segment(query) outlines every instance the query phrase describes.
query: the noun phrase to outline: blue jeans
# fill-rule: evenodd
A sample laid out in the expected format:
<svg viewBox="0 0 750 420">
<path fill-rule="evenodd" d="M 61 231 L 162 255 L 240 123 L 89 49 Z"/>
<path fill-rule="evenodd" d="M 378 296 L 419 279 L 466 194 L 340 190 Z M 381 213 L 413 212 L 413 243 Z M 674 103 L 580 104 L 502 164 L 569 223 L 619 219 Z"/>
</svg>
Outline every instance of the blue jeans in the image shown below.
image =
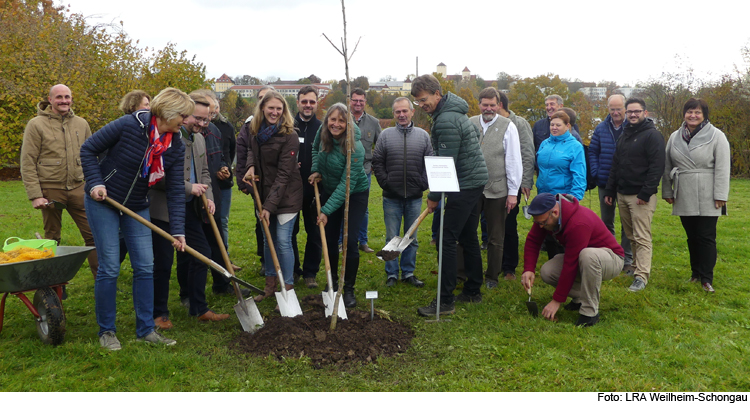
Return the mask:
<svg viewBox="0 0 750 420">
<path fill-rule="evenodd" d="M 363 220 L 362 220 L 358 234 L 357 241 L 360 245 L 366 245 L 368 242 L 368 233 L 369 211 L 366 207 Z M 338 244 L 341 245 L 343 241 L 343 223 L 342 223 L 339 237 Z M 368 184 L 368 191 L 370 190 L 372 173 L 371 171 L 367 176 Z M 350 235 L 352 234 L 350 231 Z"/>
<path fill-rule="evenodd" d="M 402 218 L 404 223 L 403 228 L 404 235 L 413 223 L 420 215 L 422 202 L 422 198 L 406 199 L 396 199 L 383 197 L 383 203 L 384 221 L 386 229 L 386 244 L 395 236 L 398 236 L 402 230 L 401 227 Z M 398 278 L 400 264 L 402 278 L 408 278 L 414 274 L 416 263 L 416 256 L 418 248 L 417 234 L 416 230 L 413 235 L 415 240 L 404 250 L 400 256 L 400 262 L 396 259 L 385 262 L 385 271 L 388 278 Z"/>
<path fill-rule="evenodd" d="M 299 216 L 297 215 L 285 224 L 281 225 L 276 216 L 272 215 L 270 219 L 269 227 L 279 263 L 284 279 L 285 284 L 294 285 L 294 279 L 293 275 L 295 260 L 295 256 L 292 244 L 292 234 L 295 224 L 295 219 Z M 267 239 L 264 235 L 265 272 L 266 276 L 277 276 Z"/>
<path fill-rule="evenodd" d="M 220 228 L 223 233 L 223 239 L 225 248 L 228 250 L 228 219 L 231 205 L 232 195 L 232 187 L 220 190 L 221 198 L 221 212 L 220 216 L 221 224 Z"/>
<path fill-rule="evenodd" d="M 153 276 L 153 259 L 152 238 L 150 229 L 139 222 L 104 203 L 93 200 L 88 194 L 85 200 L 86 215 L 94 237 L 99 259 L 99 267 L 95 283 L 95 310 L 97 321 L 100 327 L 99 336 L 108 331 L 115 332 L 117 281 L 120 269 L 120 250 L 119 231 L 122 231 L 130 257 L 133 274 L 133 300 L 136 317 L 136 337 L 144 337 L 154 329 L 153 309 L 154 299 Z M 148 208 L 135 212 L 147 220 L 150 220 Z"/>
</svg>

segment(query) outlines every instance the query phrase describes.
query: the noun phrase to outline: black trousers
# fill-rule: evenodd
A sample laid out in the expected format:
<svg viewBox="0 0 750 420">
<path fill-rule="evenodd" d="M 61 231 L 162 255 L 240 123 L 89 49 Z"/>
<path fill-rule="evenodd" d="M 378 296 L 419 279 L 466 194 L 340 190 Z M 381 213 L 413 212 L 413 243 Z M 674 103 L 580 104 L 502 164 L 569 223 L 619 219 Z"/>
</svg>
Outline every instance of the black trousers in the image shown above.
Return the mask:
<svg viewBox="0 0 750 420">
<path fill-rule="evenodd" d="M 353 291 L 359 266 L 358 232 L 364 219 L 364 216 L 368 206 L 369 190 L 352 194 L 351 193 L 348 220 L 348 228 L 347 249 L 346 268 L 344 280 L 344 291 Z M 325 231 L 328 251 L 332 273 L 334 290 L 338 290 L 338 282 L 340 270 L 338 268 L 338 261 L 339 257 L 338 246 L 338 240 L 341 230 L 344 214 L 344 204 L 329 216 L 325 227 Z M 321 204 L 324 205 L 330 196 L 326 193 L 321 196 Z"/>
<path fill-rule="evenodd" d="M 502 268 L 501 269 L 503 274 L 515 273 L 517 267 L 519 262 L 519 247 L 518 224 L 517 219 L 521 205 L 521 197 L 522 193 L 520 188 L 517 195 L 518 199 L 518 205 L 515 206 L 507 216 L 505 222 L 505 230 L 503 250 Z"/>
<path fill-rule="evenodd" d="M 464 284 L 463 293 L 471 296 L 479 294 L 483 280 L 481 252 L 477 235 L 477 230 L 479 222 L 479 201 L 482 197 L 483 187 L 452 193 L 446 193 L 447 201 L 445 208 L 445 213 L 442 242 L 443 246 L 441 278 L 441 303 L 452 303 L 454 299 L 453 291 L 455 290 L 457 281 L 457 244 L 461 244 L 462 248 L 467 279 Z M 439 250 L 440 243 L 436 244 Z"/>
<path fill-rule="evenodd" d="M 679 216 L 687 235 L 687 242 L 690 258 L 691 276 L 700 279 L 702 283 L 707 283 L 712 284 L 713 280 L 713 272 L 716 262 L 717 257 L 716 238 L 716 232 L 718 216 Z"/>
<path fill-rule="evenodd" d="M 322 257 L 322 248 L 319 228 L 317 224 L 317 208 L 315 202 L 314 189 L 303 177 L 303 203 L 301 212 L 301 216 L 296 219 L 293 232 L 292 243 L 295 255 L 295 273 L 299 274 L 304 278 L 315 278 L 319 270 Z M 300 218 L 304 218 L 304 226 L 307 237 L 304 253 L 304 258 L 301 264 L 297 242 L 297 236 L 300 230 Z"/>
<path fill-rule="evenodd" d="M 190 306 L 189 314 L 193 316 L 201 316 L 208 310 L 205 292 L 208 268 L 205 264 L 185 252 L 177 252 L 177 276 L 180 287 L 180 298 L 189 298 Z M 186 204 L 185 219 L 185 225 L 186 243 L 202 255 L 210 257 L 211 251 L 203 227 L 203 220 L 196 212 L 191 202 Z"/>
</svg>

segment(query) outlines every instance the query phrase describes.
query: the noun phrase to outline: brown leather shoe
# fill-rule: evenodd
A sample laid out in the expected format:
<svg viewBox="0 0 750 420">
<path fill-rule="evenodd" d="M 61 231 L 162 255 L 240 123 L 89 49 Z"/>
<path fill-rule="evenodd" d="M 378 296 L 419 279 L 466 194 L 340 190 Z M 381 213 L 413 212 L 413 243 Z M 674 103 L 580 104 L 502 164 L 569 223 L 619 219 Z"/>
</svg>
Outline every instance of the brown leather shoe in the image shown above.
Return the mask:
<svg viewBox="0 0 750 420">
<path fill-rule="evenodd" d="M 366 253 L 372 253 L 375 251 L 366 244 L 362 244 L 360 245 L 359 246 L 359 250 L 360 250 Z"/>
<path fill-rule="evenodd" d="M 507 273 L 504 277 L 504 279 L 508 281 L 512 281 L 516 280 L 516 275 L 513 273 Z"/>
<path fill-rule="evenodd" d="M 231 316 L 228 314 L 217 314 L 210 310 L 209 310 L 202 315 L 198 317 L 198 320 L 202 322 L 207 322 L 222 321 L 227 319 Z"/>
<path fill-rule="evenodd" d="M 174 327 L 172 323 L 168 318 L 167 316 L 162 316 L 154 319 L 154 323 L 156 328 L 162 330 L 168 330 Z"/>
<path fill-rule="evenodd" d="M 242 270 L 242 267 L 240 267 L 236 265 L 233 263 L 231 263 L 232 268 L 234 272 L 238 272 Z"/>
</svg>

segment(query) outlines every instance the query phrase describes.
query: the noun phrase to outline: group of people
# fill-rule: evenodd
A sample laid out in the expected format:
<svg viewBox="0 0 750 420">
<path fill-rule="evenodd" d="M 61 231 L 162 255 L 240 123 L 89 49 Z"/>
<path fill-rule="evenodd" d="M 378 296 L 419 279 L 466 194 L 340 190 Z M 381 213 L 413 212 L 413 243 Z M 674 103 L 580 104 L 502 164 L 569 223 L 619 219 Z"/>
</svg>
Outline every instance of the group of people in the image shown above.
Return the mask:
<svg viewBox="0 0 750 420">
<path fill-rule="evenodd" d="M 649 115 L 644 100 L 616 94 L 608 98 L 608 117 L 596 127 L 589 146 L 585 147 L 575 125 L 576 112 L 563 106 L 563 98 L 553 94 L 544 99 L 547 116 L 536 122 L 530 131 L 528 123 L 508 110 L 507 96 L 493 88 L 484 89 L 479 95 L 481 116 L 467 117 L 468 104 L 452 93 L 443 94 L 436 78 L 426 75 L 414 79 L 411 92 L 417 104 L 432 117 L 431 139 L 435 155 L 454 157 L 461 192 L 446 194 L 444 227 L 442 232 L 443 258 L 440 306 L 437 298 L 417 312 L 423 316 L 454 313 L 454 301 L 480 303 L 482 282 L 489 289 L 497 287 L 500 274 L 507 280 L 515 279 L 515 266 L 507 263 L 517 256 L 517 245 L 507 248 L 517 236 L 517 204 L 522 194 L 528 199 L 535 167 L 537 194 L 526 211 L 534 221 L 525 242 L 522 284 L 530 292 L 534 282 L 539 252 L 546 249 L 549 258 L 538 273 L 544 282 L 556 287 L 551 301 L 541 312 L 546 319 L 554 320 L 561 305 L 571 298 L 565 309 L 580 312 L 576 325 L 590 327 L 599 321 L 599 299 L 601 282 L 624 272 L 634 278 L 629 290 L 637 293 L 647 286 L 651 271 L 652 248 L 651 225 L 656 206 L 658 186 L 662 182 L 662 198 L 674 207 L 672 214 L 680 217 L 687 236 L 691 275 L 689 281 L 701 284 L 704 291 L 713 294 L 713 272 L 716 261 L 716 229 L 718 216 L 726 213 L 730 173 L 729 143 L 723 133 L 710 123 L 707 102 L 692 97 L 683 107 L 684 122 L 666 143 Z M 480 217 L 487 221 L 487 268 L 482 274 L 479 242 L 476 234 Z M 601 217 L 579 203 L 587 189 L 599 188 Z M 618 201 L 622 230 L 622 246 L 615 239 L 614 219 Z M 431 192 L 427 201 L 430 212 L 438 208 L 438 194 Z M 454 296 L 457 278 L 465 280 L 462 292 Z"/>
<path fill-rule="evenodd" d="M 269 86 L 259 92 L 257 106 L 237 135 L 220 113 L 219 102 L 212 91 L 200 90 L 188 94 L 169 87 L 153 98 L 141 91 L 129 92 L 119 106 L 125 115 L 92 134 L 86 122 L 73 114 L 70 88 L 56 84 L 26 127 L 21 154 L 22 178 L 33 207 L 42 210 L 46 238 L 60 240 L 61 211 L 49 205 L 54 201 L 64 203 L 87 244 L 96 246 L 88 261 L 95 278 L 95 295 L 100 344 L 111 351 L 121 349 L 115 326 L 117 278 L 126 251 L 131 257 L 137 340 L 166 345 L 176 344 L 160 332 L 172 328 L 167 302 L 175 248 L 181 304 L 199 321 L 216 322 L 230 317 L 210 310 L 205 299 L 208 267 L 185 251 L 186 245 L 222 264 L 221 248 L 228 246 L 228 219 L 235 176 L 238 190 L 246 194 L 258 193 L 256 235 L 266 283 L 256 302 L 273 295 L 278 285 L 278 274 L 260 223 L 268 225 L 287 290 L 299 283 L 315 289 L 323 251 L 319 225 L 323 225 L 335 291 L 339 286 L 337 268 L 340 249 L 345 248 L 344 305 L 356 306 L 355 288 L 360 252 L 372 252 L 367 243 L 369 193 L 372 173 L 382 189 L 386 241 L 408 229 L 421 213 L 423 194 L 428 188 L 424 157 L 434 155 L 454 158 L 460 191 L 448 193 L 443 204 L 437 191 L 427 194 L 427 212 L 443 211 L 441 297 L 418 309 L 419 315 L 452 314 L 456 301 L 478 303 L 482 301 L 481 286 L 496 288 L 500 277 L 513 281 L 519 258 L 517 220 L 521 196 L 529 200 L 536 172 L 537 193 L 527 210 L 534 221 L 524 247 L 523 286 L 531 291 L 539 252 L 546 249 L 549 258 L 539 272 L 543 281 L 556 287 L 552 300 L 541 313 L 554 320 L 559 307 L 572 297 L 565 309 L 580 311 L 577 325 L 590 326 L 598 322 L 600 283 L 623 272 L 634 277 L 631 292 L 645 289 L 651 273 L 651 226 L 659 183 L 662 179 L 662 197 L 672 205 L 687 232 L 691 279 L 713 293 L 717 218 L 725 212 L 729 186 L 729 147 L 725 135 L 710 123 L 707 103 L 693 98 L 684 107 L 685 123 L 665 144 L 642 100 L 614 95 L 608 101 L 609 116 L 597 127 L 586 151 L 575 126 L 575 115 L 556 94 L 545 99 L 548 116 L 532 126 L 509 109 L 507 96 L 492 87 L 479 92 L 481 115 L 468 118 L 468 103 L 452 93 L 442 93 L 438 79 L 426 74 L 412 81 L 412 100 L 402 96 L 393 102 L 394 126 L 381 131 L 378 120 L 365 112 L 366 93 L 356 88 L 351 95 L 351 112 L 341 103 L 329 106 L 322 121 L 317 118 L 318 91 L 310 85 L 297 94 L 298 113 L 293 117 L 284 97 Z M 420 288 L 425 284 L 415 276 L 418 241 L 414 240 L 397 259 L 385 264 L 385 286 L 392 287 L 401 282 Z M 173 235 L 170 242 L 106 202 L 108 197 Z M 578 203 L 592 180 L 599 189 L 601 217 Z M 416 104 L 432 117 L 431 134 L 411 122 Z M 476 233 L 481 219 L 487 223 L 487 269 L 483 271 L 480 244 Z M 219 294 L 230 293 L 228 279 L 214 271 L 213 292 Z M 614 236 L 614 214 L 618 202 L 622 228 L 621 246 Z M 302 259 L 296 243 L 302 217 L 307 237 Z M 221 227 L 218 238 L 207 221 L 212 216 Z M 348 217 L 344 216 L 347 181 L 349 190 Z M 315 183 L 320 189 L 320 212 L 315 201 Z M 465 280 L 461 293 L 454 297 L 458 279 Z M 345 219 L 348 242 L 341 244 Z"/>
</svg>

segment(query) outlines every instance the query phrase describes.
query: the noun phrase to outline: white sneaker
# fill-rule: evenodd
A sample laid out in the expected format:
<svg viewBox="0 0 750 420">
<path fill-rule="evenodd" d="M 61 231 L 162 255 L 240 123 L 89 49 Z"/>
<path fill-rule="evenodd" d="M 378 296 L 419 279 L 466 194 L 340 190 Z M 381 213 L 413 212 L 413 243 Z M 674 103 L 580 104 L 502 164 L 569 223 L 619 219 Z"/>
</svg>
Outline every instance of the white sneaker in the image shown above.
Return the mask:
<svg viewBox="0 0 750 420">
<path fill-rule="evenodd" d="M 167 346 L 171 346 L 177 343 L 175 340 L 167 338 L 162 335 L 157 331 L 153 330 L 152 332 L 145 336 L 137 339 L 136 341 L 141 342 L 146 342 L 154 344 L 162 344 Z"/>
<path fill-rule="evenodd" d="M 121 350 L 121 345 L 114 332 L 110 331 L 106 331 L 99 337 L 100 345 L 104 348 L 108 350 L 113 351 Z"/>
</svg>

